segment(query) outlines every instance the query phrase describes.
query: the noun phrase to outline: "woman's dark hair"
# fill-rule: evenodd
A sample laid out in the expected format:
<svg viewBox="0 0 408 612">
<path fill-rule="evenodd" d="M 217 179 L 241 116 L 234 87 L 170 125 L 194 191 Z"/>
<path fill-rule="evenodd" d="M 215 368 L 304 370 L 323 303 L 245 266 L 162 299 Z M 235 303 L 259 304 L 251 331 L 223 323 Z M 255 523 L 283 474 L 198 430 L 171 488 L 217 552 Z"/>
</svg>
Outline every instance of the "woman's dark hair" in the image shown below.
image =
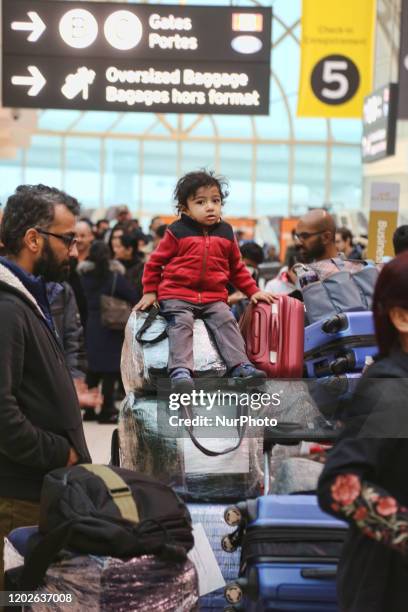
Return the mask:
<svg viewBox="0 0 408 612">
<path fill-rule="evenodd" d="M 122 223 L 116 223 L 112 229 L 109 237 L 108 244 L 112 256 L 113 258 L 114 254 L 112 246 L 112 241 L 114 237 L 115 232 L 119 230 L 122 230 L 124 234 L 125 232 L 125 225 Z"/>
<path fill-rule="evenodd" d="M 120 238 L 121 243 L 124 248 L 132 248 L 132 258 L 134 258 L 138 255 L 139 251 L 138 250 L 138 233 L 134 232 L 136 233 L 128 234 L 123 234 Z"/>
<path fill-rule="evenodd" d="M 102 282 L 107 279 L 110 275 L 110 267 L 111 255 L 109 246 L 105 242 L 101 240 L 95 240 L 91 245 L 88 260 L 94 263 L 95 267 L 92 274 Z"/>
<path fill-rule="evenodd" d="M 408 250 L 408 225 L 404 225 L 397 227 L 393 235 L 393 241 L 394 251 L 396 255 Z"/>
<path fill-rule="evenodd" d="M 63 204 L 75 217 L 80 211 L 80 206 L 77 200 L 64 192 L 54 188 L 40 184 L 36 185 L 21 185 L 17 187 L 15 193 L 8 198 L 1 224 L 1 241 L 9 254 L 18 255 L 21 250 L 24 236 L 28 229 L 38 227 L 45 230 L 52 224 L 55 214 L 55 205 Z"/>
<path fill-rule="evenodd" d="M 222 203 L 223 204 L 228 195 L 228 181 L 223 177 L 217 177 L 213 171 L 200 170 L 198 171 L 188 173 L 181 178 L 178 181 L 174 191 L 174 198 L 177 202 L 176 209 L 178 214 L 187 209 L 187 199 L 192 196 L 194 196 L 199 188 L 204 187 L 209 187 L 214 186 L 218 188 Z"/>
<path fill-rule="evenodd" d="M 388 355 L 394 347 L 398 345 L 398 332 L 392 323 L 389 315 L 390 309 L 397 306 L 408 309 L 408 252 L 403 252 L 383 267 L 376 284 L 373 302 L 373 311 L 377 341 L 379 348 L 379 356 L 384 357 Z"/>
</svg>

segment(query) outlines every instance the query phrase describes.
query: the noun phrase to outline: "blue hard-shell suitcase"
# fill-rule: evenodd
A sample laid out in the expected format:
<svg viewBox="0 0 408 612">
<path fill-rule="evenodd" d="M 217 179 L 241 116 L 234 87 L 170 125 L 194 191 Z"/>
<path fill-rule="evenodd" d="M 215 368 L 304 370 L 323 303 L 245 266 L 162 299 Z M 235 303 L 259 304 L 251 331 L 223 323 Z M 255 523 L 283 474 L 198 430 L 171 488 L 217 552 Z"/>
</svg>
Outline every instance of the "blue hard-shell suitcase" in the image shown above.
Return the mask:
<svg viewBox="0 0 408 612">
<path fill-rule="evenodd" d="M 236 579 L 238 577 L 239 569 L 240 555 L 239 551 L 232 553 L 225 552 L 221 545 L 221 540 L 228 530 L 224 520 L 224 514 L 226 506 L 222 504 L 193 504 L 187 504 L 194 524 L 201 523 L 206 533 L 226 583 Z M 223 612 L 227 604 L 224 594 L 224 589 L 219 589 L 205 596 L 199 598 L 199 608 L 200 612 L 213 612 L 218 611 Z"/>
<path fill-rule="evenodd" d="M 361 372 L 365 366 L 367 358 L 373 359 L 379 350 L 376 345 L 355 346 L 351 346 L 346 340 L 344 344 L 328 345 L 320 350 L 316 350 L 313 355 L 306 357 L 304 364 L 306 375 L 310 378 L 331 376 L 332 375 L 341 375 L 346 373 Z"/>
<path fill-rule="evenodd" d="M 375 334 L 373 316 L 372 311 L 358 311 L 339 314 L 322 321 L 317 322 L 310 325 L 305 328 L 304 344 L 304 353 L 308 354 L 328 344 L 347 339 L 348 342 L 359 341 L 367 345 L 375 344 Z"/>
<path fill-rule="evenodd" d="M 305 328 L 304 363 L 306 376 L 310 378 L 344 374 L 348 372 L 361 372 L 366 362 L 366 357 L 374 357 L 377 353 L 374 325 L 372 312 L 367 311 L 363 312 L 353 312 L 338 314 L 322 322 L 317 322 Z"/>
<path fill-rule="evenodd" d="M 232 610 L 259 612 L 273 610 L 297 612 L 336 612 L 336 569 L 347 528 L 347 524 L 332 517 L 321 510 L 314 495 L 269 495 L 227 509 L 226 518 L 231 525 L 234 517 L 242 538 L 240 578 L 226 586 L 226 596 Z"/>
</svg>

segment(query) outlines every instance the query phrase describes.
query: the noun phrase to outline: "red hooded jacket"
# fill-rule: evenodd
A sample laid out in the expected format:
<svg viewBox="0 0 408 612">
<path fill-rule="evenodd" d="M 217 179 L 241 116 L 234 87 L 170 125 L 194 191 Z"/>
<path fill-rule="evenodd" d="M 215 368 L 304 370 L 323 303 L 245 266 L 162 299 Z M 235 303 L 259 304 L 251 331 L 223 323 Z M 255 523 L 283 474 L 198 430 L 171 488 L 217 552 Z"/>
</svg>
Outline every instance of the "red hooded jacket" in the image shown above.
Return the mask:
<svg viewBox="0 0 408 612">
<path fill-rule="evenodd" d="M 249 297 L 260 290 L 241 259 L 240 251 L 231 226 L 223 221 L 208 227 L 202 225 L 183 213 L 181 219 L 170 225 L 163 238 L 145 266 L 143 277 L 144 292 L 158 292 L 158 300 L 177 299 L 195 303 L 206 303 L 216 301 L 227 301 L 228 293 L 226 285 L 230 283 Z"/>
</svg>

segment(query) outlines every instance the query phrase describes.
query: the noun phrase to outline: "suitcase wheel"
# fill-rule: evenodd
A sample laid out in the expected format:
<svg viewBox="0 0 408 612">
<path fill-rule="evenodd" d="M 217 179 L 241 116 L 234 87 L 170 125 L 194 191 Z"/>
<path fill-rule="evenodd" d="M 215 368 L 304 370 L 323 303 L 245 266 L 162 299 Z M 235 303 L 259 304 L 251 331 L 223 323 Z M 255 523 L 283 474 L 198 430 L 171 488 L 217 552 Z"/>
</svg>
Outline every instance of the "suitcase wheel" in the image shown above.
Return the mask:
<svg viewBox="0 0 408 612">
<path fill-rule="evenodd" d="M 234 527 L 239 525 L 242 522 L 243 518 L 242 514 L 240 510 L 237 506 L 231 506 L 227 507 L 224 513 L 224 519 L 227 524 Z"/>
<path fill-rule="evenodd" d="M 232 553 L 236 551 L 239 545 L 239 544 L 230 536 L 234 534 L 229 534 L 224 536 L 221 540 L 221 546 L 224 551 L 228 553 Z"/>
<path fill-rule="evenodd" d="M 229 604 L 235 605 L 240 603 L 243 598 L 244 594 L 242 588 L 238 583 L 234 582 L 227 585 L 224 591 L 224 595 Z"/>
</svg>

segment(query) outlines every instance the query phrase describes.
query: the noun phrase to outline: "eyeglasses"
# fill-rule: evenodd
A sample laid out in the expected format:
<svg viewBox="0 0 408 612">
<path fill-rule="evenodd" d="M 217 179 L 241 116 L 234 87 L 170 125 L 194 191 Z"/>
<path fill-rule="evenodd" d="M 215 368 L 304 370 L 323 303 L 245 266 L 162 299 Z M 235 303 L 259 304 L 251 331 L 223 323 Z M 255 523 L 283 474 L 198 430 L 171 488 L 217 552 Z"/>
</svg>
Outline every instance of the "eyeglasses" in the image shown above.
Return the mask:
<svg viewBox="0 0 408 612">
<path fill-rule="evenodd" d="M 77 243 L 77 241 L 75 233 L 63 234 L 59 234 L 51 232 L 46 231 L 41 228 L 35 228 L 37 232 L 44 235 L 48 235 L 56 238 L 60 240 L 64 243 L 68 250 L 71 250 L 73 246 Z"/>
<path fill-rule="evenodd" d="M 316 232 L 307 232 L 295 233 L 294 235 L 296 240 L 301 241 L 305 241 L 311 237 L 317 235 L 324 233 L 324 231 L 318 231 Z"/>
</svg>

